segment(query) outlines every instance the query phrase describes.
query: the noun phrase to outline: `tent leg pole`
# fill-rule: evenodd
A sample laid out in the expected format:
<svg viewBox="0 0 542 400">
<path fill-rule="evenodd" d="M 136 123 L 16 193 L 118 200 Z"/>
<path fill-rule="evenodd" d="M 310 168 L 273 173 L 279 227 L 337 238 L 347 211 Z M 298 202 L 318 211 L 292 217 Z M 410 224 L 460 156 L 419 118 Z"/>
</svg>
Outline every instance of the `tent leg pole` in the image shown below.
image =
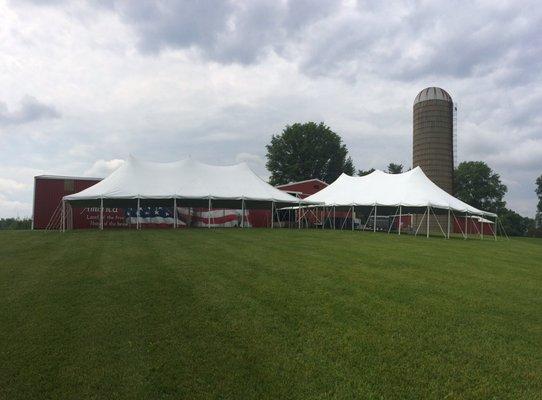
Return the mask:
<svg viewBox="0 0 542 400">
<path fill-rule="evenodd" d="M 209 230 L 211 227 L 211 198 L 209 198 L 208 201 L 208 213 L 207 226 Z"/>
<path fill-rule="evenodd" d="M 388 229 L 388 234 L 390 234 L 391 230 L 396 219 L 397 218 L 398 208 L 397 208 L 394 215 L 391 223 Z M 388 220 L 389 222 L 389 219 Z"/>
<path fill-rule="evenodd" d="M 466 213 L 465 216 L 465 233 L 466 231 L 465 239 L 468 239 L 468 213 Z"/>
<path fill-rule="evenodd" d="M 297 209 L 298 217 L 298 229 L 301 229 L 301 212 L 300 201 L 298 204 L 298 211 Z"/>
<path fill-rule="evenodd" d="M 241 222 L 241 228 L 244 228 L 244 224 L 245 208 L 245 202 L 243 198 L 241 204 L 242 205 L 242 209 Z"/>
<path fill-rule="evenodd" d="M 65 200 L 62 200 L 62 213 L 61 211 L 62 219 L 60 229 L 63 232 L 65 232 L 65 221 L 66 213 Z"/>
<path fill-rule="evenodd" d="M 495 241 L 497 241 L 497 223 L 498 217 L 495 217 L 495 220 L 493 228 L 494 238 Z"/>
<path fill-rule="evenodd" d="M 423 223 L 423 221 L 426 215 L 427 211 L 427 209 L 422 216 L 422 217 L 419 223 L 415 233 L 415 236 L 417 236 L 417 234 Z"/>
<path fill-rule="evenodd" d="M 100 230 L 103 230 L 104 226 L 104 220 L 103 222 L 104 213 L 103 200 L 103 196 L 100 200 Z"/>
<path fill-rule="evenodd" d="M 430 221 L 430 217 L 429 213 L 430 208 L 428 205 L 427 209 L 427 213 L 426 230 L 426 237 L 429 238 Z"/>
<path fill-rule="evenodd" d="M 373 226 L 373 230 L 374 234 L 376 232 L 377 216 L 377 205 L 375 205 L 374 208 L 374 215 L 373 219 L 374 223 Z"/>
<path fill-rule="evenodd" d="M 447 228 L 447 239 L 450 239 L 450 209 L 448 209 L 448 213 Z"/>
<path fill-rule="evenodd" d="M 398 230 L 398 235 L 401 235 L 402 218 L 402 205 L 400 205 L 399 208 L 399 213 Z"/>
<path fill-rule="evenodd" d="M 484 226 L 483 217 L 484 219 L 483 215 L 481 218 L 481 222 L 480 237 L 482 241 L 484 238 L 484 231 L 483 233 Z"/>
<path fill-rule="evenodd" d="M 352 205 L 351 216 L 351 230 L 354 231 L 354 205 Z"/>
<path fill-rule="evenodd" d="M 337 207 L 333 206 L 333 228 L 335 231 L 336 227 L 336 208 Z"/>
<path fill-rule="evenodd" d="M 273 230 L 274 226 L 274 203 L 272 200 L 271 205 L 271 227 Z"/>
<path fill-rule="evenodd" d="M 136 216 L 137 214 L 136 225 L 136 230 L 139 230 L 140 228 L 140 199 L 138 196 L 137 201 L 137 211 Z"/>
<path fill-rule="evenodd" d="M 173 204 L 174 210 L 173 215 L 174 219 L 173 228 L 176 229 L 177 227 L 177 209 L 176 198 L 174 198 L 174 206 Z"/>
</svg>

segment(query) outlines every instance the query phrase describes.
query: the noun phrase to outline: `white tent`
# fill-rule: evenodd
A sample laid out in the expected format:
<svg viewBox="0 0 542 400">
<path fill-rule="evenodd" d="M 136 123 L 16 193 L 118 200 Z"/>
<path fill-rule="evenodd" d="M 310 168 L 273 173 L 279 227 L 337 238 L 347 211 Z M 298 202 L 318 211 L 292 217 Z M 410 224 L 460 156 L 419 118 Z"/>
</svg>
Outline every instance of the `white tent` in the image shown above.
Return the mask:
<svg viewBox="0 0 542 400">
<path fill-rule="evenodd" d="M 175 162 L 162 163 L 143 161 L 130 156 L 126 162 L 110 175 L 98 183 L 80 192 L 63 197 L 64 203 L 95 204 L 99 201 L 102 211 L 104 205 L 127 205 L 140 207 L 141 203 L 173 206 L 175 210 L 178 204 L 197 207 L 246 208 L 259 208 L 270 206 L 272 210 L 277 206 L 308 203 L 270 185 L 259 177 L 244 163 L 228 166 L 220 166 L 204 164 L 191 159 L 187 159 Z"/>
<path fill-rule="evenodd" d="M 365 176 L 359 177 L 353 177 L 343 173 L 336 181 L 320 191 L 306 198 L 306 200 L 316 203 L 323 203 L 329 206 L 389 206 L 396 207 L 400 206 L 407 207 L 429 207 L 448 210 L 449 209 L 462 213 L 495 217 L 495 214 L 477 209 L 450 195 L 435 184 L 425 175 L 419 166 L 409 171 L 399 174 L 390 174 L 377 170 Z"/>
<path fill-rule="evenodd" d="M 327 187 L 305 199 L 310 202 L 323 204 L 327 207 L 350 207 L 353 213 L 355 207 L 372 207 L 371 213 L 374 223 L 374 229 L 376 229 L 377 208 L 392 207 L 397 209 L 396 215 L 401 216 L 406 209 L 413 211 L 424 209 L 424 217 L 427 223 L 427 232 L 429 236 L 429 221 L 431 214 L 435 215 L 435 221 L 440 225 L 435 213 L 439 210 L 448 210 L 448 220 L 447 233 L 441 228 L 445 236 L 449 237 L 450 233 L 451 213 L 457 212 L 465 215 L 474 215 L 497 218 L 496 214 L 478 209 L 467 204 L 449 194 L 431 181 L 424 173 L 421 168 L 417 167 L 409 171 L 399 174 L 390 174 L 377 170 L 365 176 L 355 177 L 343 174 Z"/>
</svg>

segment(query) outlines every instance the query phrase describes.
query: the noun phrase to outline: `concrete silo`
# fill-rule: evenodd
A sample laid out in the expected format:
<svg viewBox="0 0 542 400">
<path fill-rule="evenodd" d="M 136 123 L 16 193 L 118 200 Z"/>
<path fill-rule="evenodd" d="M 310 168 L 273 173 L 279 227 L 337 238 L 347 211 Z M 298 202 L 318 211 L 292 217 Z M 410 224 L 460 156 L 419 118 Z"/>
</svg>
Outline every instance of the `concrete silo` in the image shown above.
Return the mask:
<svg viewBox="0 0 542 400">
<path fill-rule="evenodd" d="M 453 195 L 454 153 L 454 106 L 451 96 L 443 89 L 436 87 L 428 87 L 420 92 L 415 98 L 413 108 L 413 167 L 420 166 L 426 175 L 436 184 L 447 192 Z"/>
</svg>

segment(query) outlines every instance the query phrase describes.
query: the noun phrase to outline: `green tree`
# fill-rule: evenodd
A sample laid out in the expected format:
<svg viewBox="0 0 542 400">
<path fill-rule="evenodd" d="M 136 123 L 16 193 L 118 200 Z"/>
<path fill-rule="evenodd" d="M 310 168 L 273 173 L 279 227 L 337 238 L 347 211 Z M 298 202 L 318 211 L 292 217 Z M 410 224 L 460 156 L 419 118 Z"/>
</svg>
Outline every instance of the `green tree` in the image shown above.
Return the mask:
<svg viewBox="0 0 542 400">
<path fill-rule="evenodd" d="M 542 175 L 540 175 L 536 180 L 536 187 L 535 191 L 538 197 L 539 201 L 538 200 L 537 210 L 542 213 Z"/>
<path fill-rule="evenodd" d="M 369 174 L 375 171 L 375 170 L 376 169 L 372 168 L 368 170 L 358 170 L 357 175 L 360 176 L 364 176 Z"/>
<path fill-rule="evenodd" d="M 477 208 L 487 211 L 498 213 L 504 210 L 506 204 L 503 198 L 507 191 L 506 185 L 502 184 L 499 175 L 493 171 L 485 162 L 479 161 L 461 162 L 455 172 L 455 196 L 465 202 Z"/>
<path fill-rule="evenodd" d="M 387 168 L 389 174 L 399 174 L 403 172 L 403 165 L 401 164 L 389 163 Z"/>
<path fill-rule="evenodd" d="M 529 228 L 534 227 L 534 220 L 522 216 L 516 212 L 510 209 L 504 208 L 499 212 L 499 218 L 505 230 L 507 235 L 512 236 L 525 236 Z"/>
<path fill-rule="evenodd" d="M 28 218 L 0 218 L 0 230 L 22 230 L 31 229 L 32 220 Z"/>
<path fill-rule="evenodd" d="M 281 134 L 272 136 L 271 143 L 267 145 L 267 160 L 266 167 L 271 172 L 270 183 L 274 185 L 315 178 L 331 183 L 343 173 L 353 175 L 355 170 L 352 159 L 348 155 L 348 151 L 340 136 L 323 123 L 308 122 L 303 124 L 297 123 L 285 127 Z"/>
</svg>

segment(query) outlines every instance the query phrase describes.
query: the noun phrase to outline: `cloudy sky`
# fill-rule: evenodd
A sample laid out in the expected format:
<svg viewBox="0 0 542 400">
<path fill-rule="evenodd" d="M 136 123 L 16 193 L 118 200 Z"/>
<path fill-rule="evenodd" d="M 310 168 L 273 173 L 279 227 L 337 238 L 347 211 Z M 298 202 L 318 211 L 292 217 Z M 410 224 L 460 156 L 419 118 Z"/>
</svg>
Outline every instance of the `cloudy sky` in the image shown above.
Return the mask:
<svg viewBox="0 0 542 400">
<path fill-rule="evenodd" d="M 365 2 L 328 0 L 173 1 L 85 0 L 0 0 L 0 217 L 31 215 L 33 175 L 44 174 L 105 176 L 131 154 L 153 161 L 173 161 L 189 155 L 206 163 L 229 164 L 246 160 L 258 174 L 265 177 L 265 144 L 288 123 L 322 120 L 342 136 L 358 169 L 383 168 L 392 161 L 411 167 L 412 101 L 422 87 L 439 86 L 447 90 L 458 104 L 458 160 L 485 160 L 508 186 L 507 204 L 525 216 L 535 215 L 534 179 L 542 173 L 542 10 L 538 1 L 445 1 Z"/>
</svg>

